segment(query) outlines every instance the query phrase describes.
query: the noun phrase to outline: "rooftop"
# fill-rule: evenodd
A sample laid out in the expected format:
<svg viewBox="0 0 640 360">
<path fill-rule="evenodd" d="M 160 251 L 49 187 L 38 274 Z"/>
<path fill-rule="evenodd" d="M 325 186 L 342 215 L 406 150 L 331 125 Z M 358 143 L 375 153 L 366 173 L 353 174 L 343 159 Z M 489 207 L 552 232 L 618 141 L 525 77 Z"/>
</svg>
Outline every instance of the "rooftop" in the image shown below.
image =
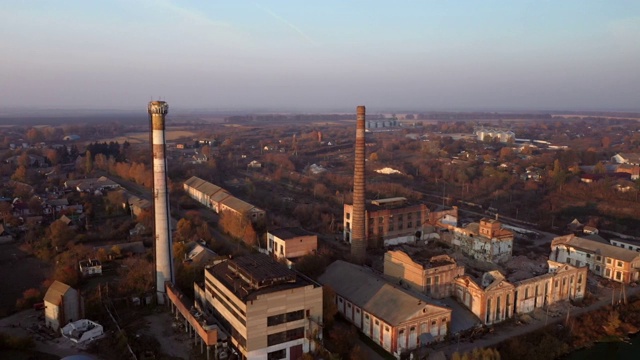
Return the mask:
<svg viewBox="0 0 640 360">
<path fill-rule="evenodd" d="M 376 275 L 371 270 L 339 260 L 331 264 L 319 278 L 320 282 L 329 286 L 338 294 L 346 298 L 357 306 L 390 324 L 396 326 L 409 319 L 424 313 L 435 312 L 447 312 L 452 310 L 441 306 L 430 304 L 431 300 L 424 296 L 410 293 L 385 281 L 382 277 Z"/>
<path fill-rule="evenodd" d="M 224 261 L 205 269 L 239 298 L 244 301 L 255 300 L 260 295 L 290 289 L 312 285 L 313 283 L 301 277 L 294 271 L 264 254 L 257 253 L 242 256 Z"/>
<path fill-rule="evenodd" d="M 640 257 L 640 253 L 635 251 L 587 239 L 573 235 L 566 235 L 568 236 L 557 237 L 552 240 L 552 246 L 563 244 L 584 250 L 584 251 L 626 262 L 630 262 Z"/>
<path fill-rule="evenodd" d="M 284 228 L 280 228 L 268 231 L 269 233 L 280 239 L 285 240 L 291 239 L 302 236 L 310 236 L 314 235 L 314 234 L 299 227 L 288 227 Z"/>
</svg>

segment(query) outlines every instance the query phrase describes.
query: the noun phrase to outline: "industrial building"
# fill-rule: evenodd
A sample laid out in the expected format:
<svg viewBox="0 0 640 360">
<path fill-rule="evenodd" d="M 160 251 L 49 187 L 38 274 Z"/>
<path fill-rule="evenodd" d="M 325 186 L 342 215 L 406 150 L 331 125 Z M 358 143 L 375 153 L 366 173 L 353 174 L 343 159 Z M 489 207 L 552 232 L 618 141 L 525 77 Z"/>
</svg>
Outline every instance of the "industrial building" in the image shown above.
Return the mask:
<svg viewBox="0 0 640 360">
<path fill-rule="evenodd" d="M 552 239 L 550 259 L 562 263 L 566 263 L 577 267 L 588 266 L 591 272 L 599 276 L 618 282 L 627 284 L 636 281 L 640 280 L 640 253 L 625 248 L 587 239 L 572 234 L 558 237 Z"/>
<path fill-rule="evenodd" d="M 425 204 L 409 204 L 406 198 L 400 197 L 380 199 L 370 201 L 366 204 L 365 215 L 365 238 L 370 247 L 394 245 L 404 243 L 415 243 L 423 239 L 424 235 L 424 226 L 428 225 L 429 215 L 429 210 Z M 352 242 L 353 238 L 353 227 L 355 223 L 354 212 L 354 206 L 350 204 L 344 204 L 343 231 L 343 239 L 348 242 Z"/>
<path fill-rule="evenodd" d="M 230 335 L 230 340 L 245 359 L 300 359 L 304 353 L 315 350 L 316 341 L 320 341 L 323 310 L 322 286 L 299 274 L 265 254 L 251 254 L 236 258 L 226 259 L 206 268 L 204 289 L 196 289 L 196 294 L 204 294 L 204 298 L 199 300 L 204 304 L 204 312 L 215 315 Z"/>
<path fill-rule="evenodd" d="M 454 258 L 447 255 L 440 255 L 431 257 L 428 262 L 419 262 L 413 259 L 403 251 L 387 251 L 384 256 L 384 274 L 395 279 L 401 280 L 405 282 L 415 290 L 435 298 L 441 298 L 453 296 L 453 282 L 456 277 L 464 275 L 465 271 L 464 267 L 457 264 Z"/>
<path fill-rule="evenodd" d="M 484 218 L 478 223 L 473 222 L 462 228 L 457 227 L 453 229 L 453 236 L 452 245 L 460 250 L 468 256 L 474 259 L 487 262 L 500 263 L 510 260 L 512 255 L 514 234 L 510 231 L 502 228 L 502 224 L 497 220 Z"/>
<path fill-rule="evenodd" d="M 291 261 L 303 256 L 310 254 L 315 253 L 317 249 L 317 235 L 298 227 L 289 227 L 271 230 L 267 232 L 267 252 L 278 259 L 287 259 L 287 261 Z"/>
<path fill-rule="evenodd" d="M 184 191 L 192 198 L 217 213 L 221 213 L 225 210 L 240 216 L 247 216 L 251 221 L 256 222 L 265 218 L 266 212 L 246 202 L 235 197 L 223 188 L 194 176 L 183 182 Z"/>
<path fill-rule="evenodd" d="M 322 284 L 331 288 L 336 294 L 334 300 L 340 313 L 351 322 L 362 332 L 387 351 L 396 356 L 404 352 L 432 342 L 442 340 L 447 333 L 451 319 L 452 309 L 443 306 L 437 305 L 426 297 L 412 294 L 401 288 L 387 282 L 381 277 L 364 267 L 338 260 L 330 265 L 319 279 Z"/>
</svg>

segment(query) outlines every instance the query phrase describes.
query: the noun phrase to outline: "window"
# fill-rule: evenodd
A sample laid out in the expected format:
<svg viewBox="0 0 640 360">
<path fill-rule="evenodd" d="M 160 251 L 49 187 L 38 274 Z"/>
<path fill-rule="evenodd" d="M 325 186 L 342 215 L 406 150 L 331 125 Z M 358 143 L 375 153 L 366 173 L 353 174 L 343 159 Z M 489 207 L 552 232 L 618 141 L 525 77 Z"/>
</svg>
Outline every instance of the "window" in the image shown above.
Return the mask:
<svg viewBox="0 0 640 360">
<path fill-rule="evenodd" d="M 387 326 L 385 326 L 384 329 L 387 333 L 389 331 L 389 327 Z"/>
<path fill-rule="evenodd" d="M 351 303 L 347 303 L 347 307 L 350 308 L 351 308 Z"/>
<path fill-rule="evenodd" d="M 431 325 L 434 326 L 436 325 L 437 321 L 436 320 L 432 320 Z"/>
<path fill-rule="evenodd" d="M 351 214 L 350 213 L 346 213 L 346 219 L 349 220 L 350 220 L 350 216 Z"/>
<path fill-rule="evenodd" d="M 358 308 L 356 308 L 356 313 L 359 314 L 360 313 L 360 309 Z"/>
<path fill-rule="evenodd" d="M 342 298 L 338 298 L 339 302 L 339 303 L 343 303 L 343 299 Z"/>
<path fill-rule="evenodd" d="M 403 335 L 404 333 L 404 329 L 400 329 L 398 333 L 399 335 Z"/>
<path fill-rule="evenodd" d="M 599 261 L 601 261 L 601 256 L 596 256 L 596 260 Z"/>
<path fill-rule="evenodd" d="M 275 351 L 273 352 L 269 352 L 267 358 L 269 360 L 276 360 L 285 359 L 286 357 L 286 349 L 282 349 L 282 350 Z"/>
<path fill-rule="evenodd" d="M 410 332 L 415 332 L 416 328 L 415 326 L 411 326 L 410 328 Z"/>
<path fill-rule="evenodd" d="M 276 315 L 270 316 L 267 319 L 267 326 L 273 326 L 288 322 L 300 320 L 304 318 L 304 310 L 300 310 Z"/>
<path fill-rule="evenodd" d="M 369 320 L 367 319 L 369 319 L 369 315 L 367 314 L 365 314 L 365 319 Z"/>
<path fill-rule="evenodd" d="M 554 284 L 554 288 L 555 286 L 557 288 L 559 284 L 558 280 L 555 280 Z"/>
<path fill-rule="evenodd" d="M 595 267 L 595 271 L 598 273 L 600 273 L 601 269 L 599 265 L 596 265 Z"/>
<path fill-rule="evenodd" d="M 581 284 L 582 282 L 582 274 L 579 274 L 578 277 L 578 284 Z"/>
<path fill-rule="evenodd" d="M 615 274 L 616 280 L 620 281 L 622 278 L 622 273 L 620 271 L 616 271 L 616 276 Z"/>
<path fill-rule="evenodd" d="M 605 271 L 605 277 L 610 278 L 611 276 L 611 269 L 607 268 Z"/>
<path fill-rule="evenodd" d="M 617 267 L 623 267 L 623 265 L 622 261 L 617 261 Z"/>
<path fill-rule="evenodd" d="M 612 259 L 611 258 L 607 258 L 606 261 L 607 264 L 612 264 Z"/>
<path fill-rule="evenodd" d="M 591 254 L 587 253 L 586 256 L 588 258 L 592 257 L 591 256 Z"/>
<path fill-rule="evenodd" d="M 267 335 L 267 346 L 271 346 L 294 340 L 304 338 L 304 327 L 300 327 L 298 328 L 284 331 L 272 334 Z"/>
<path fill-rule="evenodd" d="M 448 322 L 447 321 L 447 318 L 442 318 L 441 322 L 444 323 Z"/>
<path fill-rule="evenodd" d="M 375 320 L 375 325 L 379 325 L 379 321 L 377 320 Z"/>
</svg>

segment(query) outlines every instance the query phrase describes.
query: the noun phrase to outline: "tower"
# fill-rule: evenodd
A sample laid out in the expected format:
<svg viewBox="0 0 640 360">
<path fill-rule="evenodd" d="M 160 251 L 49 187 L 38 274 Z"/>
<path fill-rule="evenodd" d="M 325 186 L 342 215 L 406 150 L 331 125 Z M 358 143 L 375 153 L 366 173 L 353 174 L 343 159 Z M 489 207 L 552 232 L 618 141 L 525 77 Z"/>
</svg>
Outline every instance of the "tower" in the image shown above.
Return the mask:
<svg viewBox="0 0 640 360">
<path fill-rule="evenodd" d="M 365 202 L 366 185 L 365 180 L 365 106 L 357 106 L 356 127 L 355 154 L 354 176 L 353 197 L 353 212 L 351 242 L 351 254 L 354 260 L 359 263 L 363 263 L 366 256 L 367 239 L 365 237 L 365 217 L 366 213 Z"/>
<path fill-rule="evenodd" d="M 151 142 L 153 158 L 153 192 L 154 214 L 154 227 L 156 271 L 156 288 L 158 303 L 165 304 L 166 295 L 165 282 L 175 283 L 172 253 L 172 246 L 170 224 L 170 213 L 167 182 L 167 171 L 165 151 L 166 151 L 165 140 L 165 117 L 168 112 L 168 104 L 163 101 L 151 101 L 148 105 L 148 111 L 150 120 L 151 132 Z"/>
</svg>

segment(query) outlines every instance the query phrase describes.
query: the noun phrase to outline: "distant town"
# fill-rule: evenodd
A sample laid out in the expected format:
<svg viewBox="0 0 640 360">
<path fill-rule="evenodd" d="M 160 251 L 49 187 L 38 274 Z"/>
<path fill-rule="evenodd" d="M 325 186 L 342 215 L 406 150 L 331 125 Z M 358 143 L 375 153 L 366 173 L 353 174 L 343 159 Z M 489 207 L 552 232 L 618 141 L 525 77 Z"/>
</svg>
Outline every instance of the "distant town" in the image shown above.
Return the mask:
<svg viewBox="0 0 640 360">
<path fill-rule="evenodd" d="M 20 353 L 21 358 L 54 359 L 83 354 L 103 359 L 555 359 L 603 340 L 625 342 L 640 330 L 640 118 L 640 114 L 604 112 L 505 113 L 489 112 L 367 113 L 364 106 L 354 107 L 353 114 L 174 114 L 166 101 L 153 101 L 138 115 L 85 115 L 64 120 L 33 116 L 23 121 L 12 115 L 0 129 L 0 286 L 0 358 Z"/>
</svg>

